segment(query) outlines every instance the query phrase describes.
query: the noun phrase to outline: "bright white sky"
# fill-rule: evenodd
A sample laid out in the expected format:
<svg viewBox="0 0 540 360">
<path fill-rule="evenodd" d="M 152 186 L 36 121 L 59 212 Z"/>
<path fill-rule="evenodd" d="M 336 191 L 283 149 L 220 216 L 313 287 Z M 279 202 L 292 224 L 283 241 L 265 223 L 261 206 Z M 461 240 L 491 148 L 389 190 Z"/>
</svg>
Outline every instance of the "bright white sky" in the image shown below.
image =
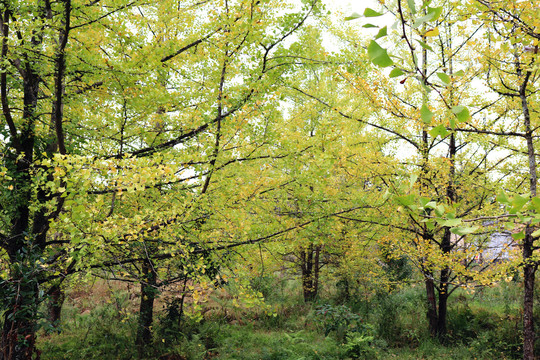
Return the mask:
<svg viewBox="0 0 540 360">
<path fill-rule="evenodd" d="M 351 5 L 353 1 L 351 0 L 325 0 L 324 2 L 326 3 L 329 8 L 338 9 L 342 9 L 343 11 L 352 10 L 357 12 L 358 8 L 353 10 Z M 357 4 L 360 1 L 356 1 Z M 358 4 L 356 5 L 360 5 L 362 4 Z M 366 3 L 368 2 L 367 0 Z"/>
<path fill-rule="evenodd" d="M 381 10 L 381 6 L 377 0 L 322 0 L 328 9 L 334 16 L 336 22 L 345 21 L 344 18 L 355 13 L 362 15 L 367 7 L 377 11 Z M 366 18 L 362 17 L 351 22 L 355 24 L 360 28 L 362 24 L 370 23 L 383 26 L 391 26 L 395 20 L 392 15 L 388 14 L 381 17 Z M 371 35 L 375 35 L 379 29 L 371 28 L 373 29 L 362 29 L 363 33 L 367 34 L 367 38 Z"/>
<path fill-rule="evenodd" d="M 378 4 L 377 0 L 322 0 L 327 6 L 327 8 L 333 12 L 337 11 L 343 13 L 343 15 L 347 16 L 355 12 L 359 14 L 363 13 L 366 6 L 375 10 L 378 9 Z"/>
</svg>

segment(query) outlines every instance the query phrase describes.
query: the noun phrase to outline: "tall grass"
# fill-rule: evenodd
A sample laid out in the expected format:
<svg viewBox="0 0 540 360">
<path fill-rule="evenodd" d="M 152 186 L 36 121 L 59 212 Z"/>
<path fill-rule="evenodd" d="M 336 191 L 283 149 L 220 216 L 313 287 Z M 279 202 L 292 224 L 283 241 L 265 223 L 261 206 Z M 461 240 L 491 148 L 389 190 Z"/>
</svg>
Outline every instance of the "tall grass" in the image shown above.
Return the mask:
<svg viewBox="0 0 540 360">
<path fill-rule="evenodd" d="M 252 285 L 267 296 L 267 306 L 247 308 L 231 307 L 232 300 L 224 290 L 208 300 L 205 305 L 203 321 L 197 322 L 184 318 L 171 322 L 164 311 L 158 311 L 154 328 L 154 344 L 146 350 L 145 359 L 192 360 L 217 359 L 304 359 L 439 359 L 443 358 L 462 359 L 520 359 L 522 338 L 520 304 L 520 283 L 503 283 L 491 288 L 485 288 L 473 294 L 458 290 L 450 299 L 448 317 L 448 341 L 443 345 L 429 337 L 426 315 L 424 290 L 422 286 L 409 286 L 389 292 L 375 291 L 360 298 L 351 297 L 345 302 L 338 297 L 325 296 L 314 303 L 303 303 L 299 282 L 289 278 L 268 276 L 259 278 Z M 137 350 L 135 346 L 137 297 L 118 286 L 114 289 L 95 289 L 70 295 L 64 307 L 60 333 L 41 333 L 39 345 L 44 360 L 75 359 L 137 359 Z M 335 312 L 335 318 L 322 315 L 321 309 Z M 324 294 L 338 294 L 330 289 Z"/>
</svg>

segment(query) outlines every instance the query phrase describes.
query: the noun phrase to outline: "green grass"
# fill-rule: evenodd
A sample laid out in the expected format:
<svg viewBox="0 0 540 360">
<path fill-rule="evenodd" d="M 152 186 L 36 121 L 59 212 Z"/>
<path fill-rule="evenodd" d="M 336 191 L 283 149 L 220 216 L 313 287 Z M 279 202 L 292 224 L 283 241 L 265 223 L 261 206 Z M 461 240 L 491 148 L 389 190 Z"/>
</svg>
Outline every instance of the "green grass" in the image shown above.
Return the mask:
<svg viewBox="0 0 540 360">
<path fill-rule="evenodd" d="M 199 324 L 185 320 L 177 329 L 158 322 L 160 315 L 156 316 L 154 343 L 143 359 L 192 360 L 256 360 L 377 359 L 520 359 L 521 333 L 519 284 L 510 283 L 471 294 L 458 291 L 451 296 L 448 317 L 449 339 L 444 346 L 430 339 L 427 329 L 424 293 L 421 286 L 407 288 L 391 294 L 375 294 L 369 299 L 345 304 L 361 323 L 359 332 L 347 337 L 347 328 L 335 329 L 325 336 L 326 321 L 317 310 L 320 305 L 336 306 L 331 299 L 322 299 L 316 304 L 304 304 L 291 287 L 273 295 L 272 302 L 274 313 L 268 314 L 257 309 L 241 311 L 228 311 L 229 318 L 216 311 Z M 96 297 L 90 292 L 80 294 L 65 303 L 60 333 L 40 333 L 39 344 L 43 360 L 78 359 L 126 360 L 138 358 L 134 340 L 136 332 L 136 298 L 132 300 L 123 290 L 103 291 Z M 347 316 L 348 311 L 341 311 L 339 316 Z"/>
<path fill-rule="evenodd" d="M 463 360 L 470 360 L 475 359 L 479 360 L 510 359 L 503 354 L 493 352 L 479 353 L 477 349 L 462 345 L 450 346 L 442 346 L 437 343 L 429 341 L 425 341 L 417 348 L 405 348 L 391 349 L 380 359 L 392 359 L 415 360 L 421 359 L 432 360 L 442 359 Z"/>
<path fill-rule="evenodd" d="M 118 360 L 135 358 L 136 352 L 133 342 L 136 326 L 136 317 L 126 311 L 127 299 L 124 294 L 117 294 L 112 297 L 113 301 L 95 305 L 93 309 L 84 311 L 80 314 L 80 309 L 69 303 L 63 308 L 63 320 L 60 327 L 60 332 L 49 332 L 43 331 L 39 339 L 43 360 L 78 359 L 90 360 L 95 359 L 113 359 Z"/>
<path fill-rule="evenodd" d="M 222 334 L 219 339 L 219 359 L 228 360 L 253 360 L 257 359 L 266 360 L 295 359 L 313 360 L 332 359 L 341 359 L 340 346 L 336 341 L 331 338 L 325 337 L 313 331 L 297 331 L 293 332 L 273 331 L 256 330 L 251 326 L 224 326 Z"/>
</svg>

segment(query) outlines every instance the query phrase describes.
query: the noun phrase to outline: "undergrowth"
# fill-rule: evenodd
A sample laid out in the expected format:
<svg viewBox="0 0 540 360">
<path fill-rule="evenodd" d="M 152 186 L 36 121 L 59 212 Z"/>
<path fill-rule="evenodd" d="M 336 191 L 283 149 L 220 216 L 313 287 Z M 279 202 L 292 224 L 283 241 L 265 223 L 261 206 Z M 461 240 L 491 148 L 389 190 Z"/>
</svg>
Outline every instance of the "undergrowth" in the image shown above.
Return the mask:
<svg viewBox="0 0 540 360">
<path fill-rule="evenodd" d="M 448 336 L 444 344 L 431 339 L 428 333 L 425 312 L 425 299 L 422 287 L 409 287 L 389 293 L 379 292 L 369 297 L 343 302 L 329 296 L 314 303 L 304 303 L 294 288 L 285 282 L 279 286 L 280 291 L 266 299 L 271 309 L 228 309 L 224 306 L 214 306 L 200 322 L 184 317 L 172 321 L 163 310 L 156 315 L 153 345 L 145 352 L 144 359 L 179 360 L 231 359 L 296 360 L 341 359 L 438 359 L 442 358 L 463 359 L 516 359 L 521 357 L 522 332 L 519 305 L 519 284 L 511 283 L 485 289 L 474 294 L 458 291 L 451 298 L 448 315 Z M 70 359 L 96 359 L 107 360 L 138 359 L 138 354 L 134 342 L 137 327 L 136 298 L 131 297 L 124 289 L 118 289 L 101 296 L 100 300 L 92 299 L 90 294 L 79 294 L 75 300 L 67 301 L 63 309 L 63 317 L 58 331 L 41 331 L 39 345 L 44 360 Z M 270 283 L 273 279 L 259 279 L 258 287 L 265 292 L 278 285 Z"/>
</svg>

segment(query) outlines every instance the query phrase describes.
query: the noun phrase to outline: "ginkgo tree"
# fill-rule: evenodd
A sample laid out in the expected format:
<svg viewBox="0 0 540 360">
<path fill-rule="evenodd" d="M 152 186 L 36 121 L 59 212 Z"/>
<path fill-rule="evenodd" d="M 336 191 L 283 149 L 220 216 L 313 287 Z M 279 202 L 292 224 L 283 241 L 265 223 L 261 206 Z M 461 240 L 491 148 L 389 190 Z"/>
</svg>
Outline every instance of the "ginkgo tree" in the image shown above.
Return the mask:
<svg viewBox="0 0 540 360">
<path fill-rule="evenodd" d="M 399 1 L 395 4 L 384 6 L 385 10 L 393 14 L 396 21 L 392 29 L 381 27 L 366 48 L 370 61 L 380 69 L 366 79 L 343 73 L 349 83 L 370 100 L 376 115 L 363 120 L 396 137 L 395 153 L 402 161 L 402 165 L 396 167 L 397 176 L 387 178 L 388 195 L 393 207 L 387 210 L 395 216 L 386 221 L 380 221 L 381 225 L 394 227 L 399 236 L 387 239 L 387 247 L 397 254 L 407 255 L 422 273 L 426 290 L 428 322 L 431 335 L 445 339 L 448 298 L 457 289 L 473 280 L 481 284 L 489 284 L 497 278 L 486 270 L 496 270 L 489 264 L 477 264 L 474 260 L 486 245 L 486 238 L 469 239 L 484 230 L 473 222 L 494 214 L 498 208 L 494 201 L 496 179 L 489 174 L 504 157 L 493 155 L 496 147 L 483 140 L 473 131 L 478 123 L 473 108 L 480 110 L 490 103 L 475 94 L 470 84 L 480 67 L 470 62 L 470 54 L 474 49 L 480 26 L 470 22 L 464 10 L 451 1 L 432 2 Z M 384 13 L 367 8 L 362 16 L 369 18 L 380 16 Z M 354 20 L 362 15 L 355 14 L 347 19 Z M 364 27 L 378 27 L 368 23 Z"/>
<path fill-rule="evenodd" d="M 380 187 L 375 174 L 385 170 L 382 148 L 385 140 L 384 135 L 367 130 L 363 124 L 349 121 L 314 99 L 306 99 L 304 92 L 321 97 L 335 99 L 341 106 L 347 106 L 354 94 L 347 94 L 342 85 L 334 86 L 332 72 L 326 69 L 313 75 L 303 74 L 303 81 L 294 79 L 290 82 L 295 85 L 291 95 L 294 106 L 289 112 L 288 124 L 284 129 L 281 144 L 285 147 L 308 146 L 307 151 L 303 151 L 294 159 L 287 159 L 277 166 L 286 185 L 268 194 L 277 200 L 283 216 L 302 222 L 314 215 L 321 216 L 333 213 L 337 216 L 315 222 L 303 228 L 289 251 L 301 271 L 304 296 L 305 301 L 312 301 L 317 295 L 320 268 L 332 257 L 342 256 L 347 243 L 358 241 L 357 247 L 362 247 L 360 233 L 364 227 L 348 227 L 346 217 L 377 207 Z M 368 110 L 360 107 L 356 113 Z"/>
<path fill-rule="evenodd" d="M 538 29 L 538 4 L 534 2 L 524 2 L 514 1 L 502 3 L 497 1 L 479 1 L 470 4 L 479 12 L 479 21 L 486 26 L 484 46 L 478 49 L 486 72 L 487 85 L 499 99 L 499 105 L 491 109 L 491 117 L 504 120 L 503 126 L 491 128 L 486 132 L 498 141 L 501 151 L 509 152 L 516 157 L 512 169 L 512 174 L 497 198 L 514 220 L 507 225 L 512 229 L 517 222 L 518 227 L 514 229 L 514 239 L 519 242 L 521 248 L 520 265 L 523 269 L 523 359 L 534 359 L 535 332 L 533 311 L 534 307 L 535 276 L 538 265 L 537 243 L 540 233 L 538 229 L 540 204 L 537 194 L 538 179 L 537 168 L 537 160 L 538 144 L 537 139 L 538 119 L 536 115 L 538 103 L 538 48 L 540 36 Z"/>
<path fill-rule="evenodd" d="M 2 164 L 0 215 L 1 219 L 2 275 L 1 291 L 4 314 L 1 348 L 1 359 L 31 359 L 34 348 L 38 304 L 49 285 L 77 271 L 114 267 L 124 275 L 122 264 L 139 264 L 158 278 L 166 276 L 167 265 L 159 267 L 159 261 L 202 253 L 205 240 L 212 239 L 201 232 L 212 213 L 212 204 L 226 200 L 218 194 L 227 181 L 213 177 L 224 167 L 266 156 L 265 134 L 257 124 L 262 120 L 260 107 L 271 102 L 277 79 L 288 67 L 284 42 L 320 9 L 317 0 L 288 3 L 273 1 L 147 2 L 115 0 L 88 3 L 72 0 L 58 2 L 34 1 L 5 2 L 1 4 L 2 54 L 2 71 L 0 76 Z M 204 200 L 215 190 L 215 202 Z M 210 250 L 223 244 L 209 242 Z M 144 274 L 139 281 L 152 283 Z"/>
</svg>

